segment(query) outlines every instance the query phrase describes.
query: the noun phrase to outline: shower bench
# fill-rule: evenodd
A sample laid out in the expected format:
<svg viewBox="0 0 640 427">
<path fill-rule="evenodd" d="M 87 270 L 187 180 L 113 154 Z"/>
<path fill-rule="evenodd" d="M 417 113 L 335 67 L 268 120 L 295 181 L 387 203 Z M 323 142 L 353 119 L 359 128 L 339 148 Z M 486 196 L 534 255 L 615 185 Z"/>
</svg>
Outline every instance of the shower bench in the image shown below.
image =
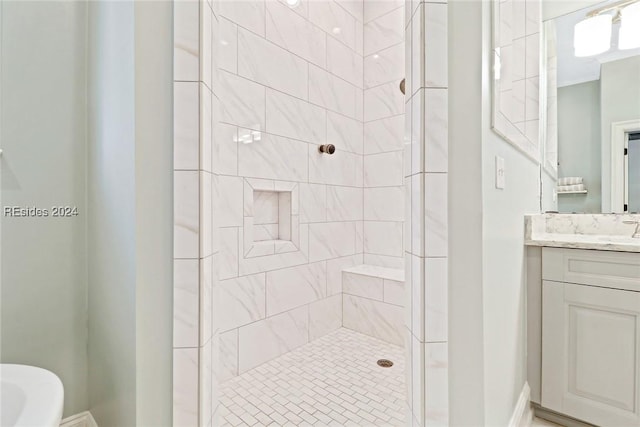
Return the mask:
<svg viewBox="0 0 640 427">
<path fill-rule="evenodd" d="M 404 270 L 400 269 L 382 267 L 373 265 L 362 264 L 342 269 L 343 306 L 343 327 L 398 345 L 403 346 L 403 314 L 406 297 L 405 293 Z"/>
</svg>

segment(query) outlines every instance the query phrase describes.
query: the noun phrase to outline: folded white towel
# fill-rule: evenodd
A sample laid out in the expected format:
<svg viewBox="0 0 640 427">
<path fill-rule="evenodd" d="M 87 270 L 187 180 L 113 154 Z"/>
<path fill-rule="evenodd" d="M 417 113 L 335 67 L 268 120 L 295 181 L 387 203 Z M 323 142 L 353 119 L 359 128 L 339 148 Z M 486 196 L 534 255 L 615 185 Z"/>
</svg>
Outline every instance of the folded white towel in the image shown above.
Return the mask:
<svg viewBox="0 0 640 427">
<path fill-rule="evenodd" d="M 557 191 L 560 192 L 568 192 L 583 191 L 586 189 L 584 185 L 585 184 L 578 184 L 574 185 L 558 185 L 557 187 Z"/>
<path fill-rule="evenodd" d="M 583 182 L 583 178 L 581 177 L 565 177 L 563 178 L 559 178 L 557 184 L 559 186 L 573 185 L 582 184 Z"/>
</svg>

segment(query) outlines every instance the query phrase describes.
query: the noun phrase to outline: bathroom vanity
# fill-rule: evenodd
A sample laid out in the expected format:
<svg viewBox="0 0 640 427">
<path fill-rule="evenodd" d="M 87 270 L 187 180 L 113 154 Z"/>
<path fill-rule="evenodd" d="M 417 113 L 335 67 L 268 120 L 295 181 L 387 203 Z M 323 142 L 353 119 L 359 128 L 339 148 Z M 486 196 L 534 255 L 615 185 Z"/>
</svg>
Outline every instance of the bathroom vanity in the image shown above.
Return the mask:
<svg viewBox="0 0 640 427">
<path fill-rule="evenodd" d="M 546 214 L 527 216 L 526 221 L 528 334 L 528 379 L 531 389 L 531 400 L 539 411 L 546 410 L 599 426 L 640 426 L 640 238 L 633 238 L 640 215 L 581 215 Z"/>
</svg>

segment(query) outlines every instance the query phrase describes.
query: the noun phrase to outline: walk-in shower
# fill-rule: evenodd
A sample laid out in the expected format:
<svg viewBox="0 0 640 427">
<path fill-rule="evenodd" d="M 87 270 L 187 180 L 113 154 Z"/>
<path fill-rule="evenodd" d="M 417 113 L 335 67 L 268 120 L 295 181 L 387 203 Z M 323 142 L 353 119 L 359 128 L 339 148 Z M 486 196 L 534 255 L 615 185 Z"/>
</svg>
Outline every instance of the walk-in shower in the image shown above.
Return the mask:
<svg viewBox="0 0 640 427">
<path fill-rule="evenodd" d="M 176 3 L 175 103 L 176 207 L 176 299 L 174 361 L 175 394 L 174 421 L 176 425 L 284 424 L 346 422 L 385 425 L 404 425 L 406 411 L 404 311 L 407 307 L 404 260 L 403 225 L 405 218 L 404 158 L 405 100 L 397 85 L 405 75 L 405 13 L 403 1 L 242 1 Z"/>
</svg>

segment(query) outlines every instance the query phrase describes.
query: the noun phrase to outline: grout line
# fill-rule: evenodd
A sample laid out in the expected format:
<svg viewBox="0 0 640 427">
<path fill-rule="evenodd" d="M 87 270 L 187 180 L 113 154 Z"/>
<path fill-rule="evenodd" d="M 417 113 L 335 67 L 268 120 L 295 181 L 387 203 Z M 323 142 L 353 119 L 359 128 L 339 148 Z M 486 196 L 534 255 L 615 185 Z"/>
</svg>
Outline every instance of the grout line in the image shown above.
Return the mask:
<svg viewBox="0 0 640 427">
<path fill-rule="evenodd" d="M 365 296 L 352 293 L 344 292 L 343 290 L 343 295 L 348 295 L 352 297 L 360 298 L 375 302 L 389 305 L 395 307 L 399 307 L 404 308 L 404 305 L 400 305 L 387 302 L 383 300 L 376 299 L 372 297 Z"/>
<path fill-rule="evenodd" d="M 265 316 L 259 319 L 253 320 L 249 323 L 245 323 L 232 327 L 228 329 L 220 329 L 219 333 L 221 334 L 229 332 L 237 329 L 238 330 L 245 327 L 274 318 L 275 317 L 283 315 L 287 315 L 294 311 L 313 303 L 325 300 L 341 294 L 342 293 L 336 293 L 334 294 L 325 296 L 324 298 L 319 298 L 312 301 L 307 302 L 300 304 L 286 310 L 267 316 L 266 313 L 266 296 L 265 299 Z M 183 347 L 186 348 L 198 348 L 196 347 Z M 266 292 L 266 284 L 265 286 L 265 294 Z M 260 274 L 265 274 L 263 273 L 257 273 Z"/>
<path fill-rule="evenodd" d="M 363 90 L 365 92 L 372 90 L 382 88 L 380 87 L 387 86 L 393 84 L 395 88 L 397 83 L 398 85 L 400 79 L 401 81 L 402 77 L 398 78 L 396 76 L 396 78 L 379 83 L 378 83 L 374 85 L 365 87 Z M 396 115 L 402 115 L 402 113 L 398 114 Z"/>
<path fill-rule="evenodd" d="M 339 115 L 343 117 L 357 122 L 362 122 L 357 117 L 348 115 L 336 110 L 330 109 L 322 105 L 314 103 L 306 99 L 301 98 L 281 90 L 250 79 L 244 76 L 232 72 L 221 68 L 218 70 L 239 78 L 246 81 L 263 87 L 307 103 L 313 106 L 325 109 L 327 111 Z M 237 125 L 232 123 L 222 121 L 222 123 L 228 123 L 226 124 Z M 325 72 L 327 72 L 323 68 L 316 67 Z M 358 90 L 363 91 L 363 89 L 357 88 L 355 89 Z"/>
<path fill-rule="evenodd" d="M 319 183 L 320 185 L 324 185 L 325 207 L 325 217 L 327 217 L 326 213 L 327 205 L 327 191 L 329 186 L 341 187 L 348 188 L 353 188 L 364 189 L 369 187 L 364 187 L 364 177 L 365 171 L 363 166 L 361 170 L 362 176 L 362 184 L 358 186 L 335 185 L 323 183 Z M 240 352 L 239 337 L 240 327 L 246 326 L 248 325 L 243 325 L 234 329 L 238 330 L 237 331 L 237 373 L 240 374 L 240 369 L 239 362 Z M 361 120 L 347 116 L 341 113 L 338 113 L 325 107 L 320 107 L 325 110 L 325 117 L 331 112 L 358 122 L 363 123 L 363 120 Z M 325 274 L 325 285 L 326 297 L 318 300 L 326 299 L 338 295 L 342 295 L 343 292 L 329 296 L 328 293 L 328 287 L 329 279 L 328 274 Z M 328 263 L 330 260 L 343 259 L 351 257 L 358 254 L 343 256 L 326 260 L 317 261 L 325 264 L 325 270 L 328 270 Z M 352 84 L 328 71 L 328 48 L 325 53 L 325 58 L 327 62 L 326 66 L 323 70 L 329 74 L 347 82 L 347 83 Z M 313 184 L 310 179 L 310 157 L 312 156 L 307 156 L 307 184 Z M 296 268 L 301 266 L 310 264 L 307 256 L 306 264 L 295 265 L 281 268 L 280 269 L 272 270 L 271 271 L 285 270 L 291 268 Z M 266 297 L 267 288 L 266 281 L 266 276 L 268 272 L 261 272 L 256 274 L 265 274 L 265 316 L 266 316 L 266 304 L 267 306 Z M 341 325 L 344 325 L 343 318 L 343 302 L 344 300 L 342 296 L 340 298 L 341 307 L 341 311 L 340 315 L 341 319 Z M 307 70 L 309 70 L 312 63 L 315 67 L 316 65 L 310 61 L 305 60 L 307 63 Z M 329 134 L 328 133 L 328 118 L 325 124 L 325 135 Z M 323 30 L 325 37 L 325 42 L 329 40 L 330 35 Z M 310 94 L 310 83 L 308 80 L 307 89 L 307 98 Z M 311 322 L 310 315 L 310 311 L 307 307 L 308 313 L 308 324 L 310 327 Z M 341 4 L 337 4 L 340 8 L 345 10 L 350 16 L 352 16 L 350 12 L 345 9 Z M 365 153 L 352 153 L 358 156 L 362 156 L 364 162 Z M 292 96 L 289 94 L 276 89 L 270 88 L 275 91 L 282 93 L 288 96 Z M 358 220 L 354 220 L 355 222 L 364 224 L 365 220 L 363 218 Z M 362 208 L 364 213 L 364 192 L 363 190 L 362 199 Z M 326 221 L 327 223 L 334 222 L 348 222 L 346 223 L 353 222 L 348 220 L 346 221 Z M 240 270 L 239 266 L 240 262 L 240 256 L 237 256 L 238 268 L 238 274 Z M 311 340 L 310 339 L 310 332 L 308 327 L 307 332 L 307 341 Z M 237 169 L 239 172 L 239 166 L 240 160 L 238 155 L 237 160 Z M 265 126 L 266 124 L 266 95 L 265 97 Z M 236 69 L 238 68 L 239 56 L 237 51 L 237 60 Z M 282 48 L 287 51 L 293 55 L 299 56 L 285 48 Z M 364 91 L 360 94 L 356 93 L 356 97 L 359 95 L 364 98 Z M 311 105 L 316 105 L 306 100 L 302 99 L 300 100 L 306 102 Z M 243 28 L 237 24 L 236 29 L 236 33 L 239 32 L 238 28 Z M 359 22 L 356 18 L 355 22 L 356 30 Z M 281 48 L 282 47 L 274 43 L 269 40 L 266 40 Z M 368 220 L 367 221 L 385 222 L 386 221 Z M 265 12 L 265 26 L 266 24 L 267 15 Z M 308 22 L 311 23 L 309 19 L 302 17 L 304 19 Z M 289 310 L 284 312 L 275 315 L 283 314 L 292 310 Z M 270 317 L 266 317 L 257 321 L 265 320 Z M 225 228 L 241 228 L 239 227 L 222 227 Z M 401 221 L 387 221 L 390 222 L 403 222 Z M 356 55 L 361 56 L 358 52 L 355 52 Z M 364 143 L 364 141 L 364 130 L 362 139 Z M 240 230 L 237 230 L 238 235 L 239 237 Z M 306 304 L 306 306 L 309 307 L 311 303 Z M 339 43 L 343 44 L 342 41 L 338 40 Z M 257 84 L 261 84 L 257 82 L 251 81 Z M 364 10 L 363 12 L 363 21 L 364 19 Z M 244 79 L 243 75 L 238 77 L 240 77 Z M 269 86 L 261 85 L 267 88 Z M 309 145 L 314 143 L 308 142 Z M 371 153 L 374 154 L 381 154 L 379 153 Z M 297 180 L 292 182 L 298 182 Z M 399 185 L 392 187 L 398 187 Z M 363 234 L 364 232 L 364 226 L 363 228 Z M 263 178 L 257 178 L 260 179 L 265 179 Z M 378 187 L 381 188 L 386 188 L 384 187 Z M 385 302 L 383 301 L 377 301 L 380 302 Z M 299 99 L 301 98 L 293 97 Z M 299 308 L 299 306 L 295 308 Z M 363 150 L 364 152 L 364 145 Z M 356 238 L 357 240 L 357 233 Z"/>
<path fill-rule="evenodd" d="M 305 140 L 290 136 L 284 135 L 261 129 L 257 129 L 228 122 L 223 121 L 219 121 L 219 123 L 224 125 L 236 127 L 241 129 L 260 132 L 268 136 L 273 136 L 282 138 L 297 142 L 309 144 L 314 146 L 319 143 L 323 143 L 323 141 L 315 141 Z M 345 149 L 341 149 L 342 152 L 345 152 L 350 154 L 359 155 L 364 154 Z M 402 115 L 394 115 L 386 118 L 396 118 Z M 331 111 L 321 107 L 317 107 L 325 111 Z M 400 149 L 391 151 L 402 151 L 401 147 Z M 373 120 L 369 122 L 377 121 L 378 120 Z M 344 116 L 344 117 L 349 119 L 348 117 Z M 324 139 L 326 140 L 326 136 Z"/>
<path fill-rule="evenodd" d="M 202 103 L 200 84 L 202 80 L 202 53 L 200 36 L 202 33 L 202 8 L 198 4 L 198 75 L 199 83 L 197 88 L 198 90 L 198 171 L 202 169 L 201 147 L 202 131 L 201 115 Z M 202 317 L 201 309 L 202 305 L 202 261 L 198 259 L 198 293 L 197 333 L 198 345 L 200 345 L 201 333 L 202 326 L 200 320 Z M 200 172 L 198 172 L 198 257 L 199 259 L 201 254 L 203 239 L 201 231 L 202 231 L 202 187 L 201 183 Z M 200 396 L 203 394 L 202 385 L 200 379 L 202 370 L 202 366 L 199 348 L 197 354 L 197 360 L 198 378 L 197 382 L 198 396 L 196 400 L 197 416 L 198 421 L 201 422 L 202 408 Z"/>
<path fill-rule="evenodd" d="M 404 13 L 405 6 L 406 5 L 402 4 L 401 5 L 394 8 L 384 13 L 373 18 L 366 21 L 363 16 L 364 26 L 373 22 L 402 8 Z M 403 24 L 404 22 L 404 14 L 403 15 Z"/>
<path fill-rule="evenodd" d="M 404 39 L 403 41 L 393 44 L 379 49 L 378 50 L 371 53 L 363 56 L 363 59 L 365 59 L 372 56 L 376 54 L 379 54 L 387 50 L 390 50 L 399 46 L 405 47 L 406 43 Z M 405 69 L 404 65 L 402 68 Z M 403 57 L 404 55 L 404 50 L 403 52 Z"/>
<path fill-rule="evenodd" d="M 323 67 L 310 60 L 303 57 L 300 54 L 293 52 L 260 34 L 239 24 L 231 21 L 237 25 L 238 31 L 242 29 L 263 40 L 273 46 L 284 51 L 289 54 L 307 63 L 316 67 L 349 84 L 355 88 L 363 90 L 363 88 L 356 85 L 342 77 L 332 72 L 328 69 L 327 64 Z M 351 48 L 329 34 L 325 32 L 325 35 L 339 42 L 352 51 L 350 52 L 362 58 L 363 56 Z M 238 49 L 238 59 L 239 57 L 239 43 L 237 41 Z M 328 51 L 327 44 L 325 44 L 325 50 Z M 312 22 L 308 21 L 311 25 L 315 25 Z M 236 74 L 240 77 L 239 71 Z"/>
<path fill-rule="evenodd" d="M 402 116 L 406 114 L 405 110 L 402 112 L 398 113 L 387 116 L 380 117 L 369 120 L 363 121 L 363 125 L 367 126 L 366 125 L 373 122 L 385 120 L 399 116 Z M 403 105 L 403 111 L 404 107 L 407 104 Z"/>
<path fill-rule="evenodd" d="M 364 11 L 363 9 L 363 14 L 362 21 L 361 21 L 341 4 L 341 3 L 336 1 L 332 1 L 332 3 L 339 7 L 341 9 L 345 12 L 356 21 L 357 24 L 358 22 L 364 25 Z M 310 0 L 313 1 L 315 0 Z"/>
</svg>

